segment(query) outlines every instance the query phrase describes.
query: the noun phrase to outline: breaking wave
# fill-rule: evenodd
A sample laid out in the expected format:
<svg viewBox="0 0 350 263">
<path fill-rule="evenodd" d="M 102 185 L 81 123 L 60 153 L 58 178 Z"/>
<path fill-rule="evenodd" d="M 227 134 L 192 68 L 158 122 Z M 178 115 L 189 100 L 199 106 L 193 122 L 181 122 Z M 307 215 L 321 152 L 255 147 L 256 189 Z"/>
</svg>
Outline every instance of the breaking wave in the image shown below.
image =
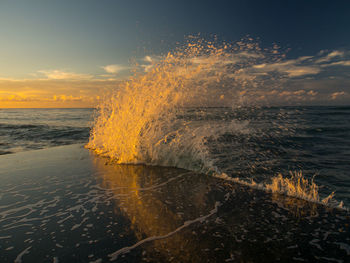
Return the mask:
<svg viewBox="0 0 350 263">
<path fill-rule="evenodd" d="M 214 174 L 215 177 L 234 182 L 241 184 L 246 185 L 253 188 L 270 192 L 298 198 L 315 203 L 321 204 L 332 207 L 342 208 L 346 209 L 342 201 L 340 202 L 336 201 L 334 198 L 335 193 L 333 192 L 326 197 L 321 199 L 319 193 L 319 186 L 315 183 L 313 179 L 310 180 L 304 177 L 301 171 L 290 172 L 290 177 L 284 177 L 281 173 L 271 179 L 271 183 L 256 183 L 253 179 L 249 182 L 238 178 L 233 178 L 224 173 L 218 174 Z"/>
<path fill-rule="evenodd" d="M 134 76 L 118 85 L 114 91 L 105 96 L 98 108 L 98 112 L 87 147 L 119 164 L 127 163 L 171 166 L 209 174 L 269 191 L 282 193 L 315 202 L 320 202 L 317 185 L 303 178 L 301 174 L 296 173 L 289 179 L 279 175 L 273 178 L 270 183 L 256 183 L 227 176 L 216 164 L 222 155 L 232 154 L 229 151 L 214 155 L 212 153 L 225 135 L 249 136 L 253 132 L 247 120 L 227 119 L 219 114 L 212 116 L 205 113 L 206 107 L 223 107 L 234 108 L 259 106 L 257 102 L 262 100 L 265 94 L 273 89 L 282 88 L 283 78 L 274 72 L 261 74 L 253 70 L 259 65 L 284 59 L 277 49 L 264 50 L 250 39 L 232 44 L 223 43 L 219 44 L 213 42 L 190 38 L 185 45 L 163 56 L 147 60 L 151 63 L 142 69 L 146 71 L 141 73 L 136 66 Z M 330 196 L 322 202 L 327 204 L 332 197 Z"/>
</svg>

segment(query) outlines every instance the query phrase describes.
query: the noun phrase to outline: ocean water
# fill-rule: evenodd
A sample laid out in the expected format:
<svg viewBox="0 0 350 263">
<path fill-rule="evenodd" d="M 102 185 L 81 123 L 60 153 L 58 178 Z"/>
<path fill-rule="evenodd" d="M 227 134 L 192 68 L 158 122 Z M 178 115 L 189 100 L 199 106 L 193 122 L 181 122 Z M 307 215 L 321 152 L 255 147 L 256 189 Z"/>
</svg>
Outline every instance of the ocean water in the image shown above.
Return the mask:
<svg viewBox="0 0 350 263">
<path fill-rule="evenodd" d="M 350 152 L 350 107 L 283 106 L 271 108 L 269 98 L 291 93 L 285 92 L 289 77 L 277 71 L 260 71 L 267 63 L 282 62 L 285 56 L 275 46 L 270 50 L 261 48 L 253 40 L 241 41 L 232 44 L 211 42 L 199 39 L 189 39 L 187 43 L 164 55 L 154 57 L 144 71 L 135 73 L 126 80 L 118 82 L 113 90 L 101 95 L 101 99 L 96 111 L 89 109 L 39 109 L 17 110 L 4 109 L 0 111 L 0 153 L 5 154 L 34 149 L 41 149 L 54 146 L 81 143 L 98 155 L 109 158 L 114 164 L 142 164 L 186 169 L 198 173 L 206 174 L 270 192 L 276 192 L 332 206 L 350 206 L 349 156 Z M 306 91 L 297 91 L 298 98 L 301 102 Z"/>
<path fill-rule="evenodd" d="M 92 115 L 93 109 L 0 109 L 0 155 L 38 149 L 42 149 L 55 146 L 86 142 L 88 138 L 93 116 Z"/>
<path fill-rule="evenodd" d="M 176 141 L 175 135 L 169 137 L 160 152 L 152 159 L 148 156 L 144 162 L 154 165 L 172 166 L 205 173 L 221 172 L 245 182 L 252 182 L 270 184 L 272 179 L 280 173 L 285 178 L 290 178 L 290 172 L 302 172 L 304 178 L 313 179 L 318 186 L 321 199 L 335 191 L 335 200 L 343 201 L 345 206 L 350 206 L 350 162 L 350 107 L 323 106 L 311 107 L 295 106 L 297 107 L 241 107 L 236 109 L 225 107 L 199 107 L 185 108 L 176 117 L 181 123 L 185 122 L 193 134 L 189 138 L 187 133 L 180 138 L 186 137 L 184 142 Z M 94 109 L 0 109 L 0 149 L 2 154 L 8 154 L 36 149 L 42 149 L 56 146 L 80 143 L 87 144 L 93 123 Z"/>
<path fill-rule="evenodd" d="M 284 56 L 275 49 L 271 50 L 262 49 L 255 43 L 218 44 L 199 40 L 191 41 L 166 55 L 154 57 L 143 72 L 137 72 L 127 80 L 121 81 L 107 94 L 102 94 L 97 109 L 0 109 L 0 251 L 0 262 L 38 261 L 43 262 L 171 262 L 269 262 L 273 261 L 288 262 L 300 261 L 315 262 L 349 262 L 350 252 L 349 210 L 350 204 L 350 107 L 330 106 L 270 106 L 269 97 L 282 95 L 286 85 L 286 76 L 275 71 L 261 72 L 266 63 L 281 62 Z M 300 100 L 305 92 L 296 91 Z"/>
</svg>

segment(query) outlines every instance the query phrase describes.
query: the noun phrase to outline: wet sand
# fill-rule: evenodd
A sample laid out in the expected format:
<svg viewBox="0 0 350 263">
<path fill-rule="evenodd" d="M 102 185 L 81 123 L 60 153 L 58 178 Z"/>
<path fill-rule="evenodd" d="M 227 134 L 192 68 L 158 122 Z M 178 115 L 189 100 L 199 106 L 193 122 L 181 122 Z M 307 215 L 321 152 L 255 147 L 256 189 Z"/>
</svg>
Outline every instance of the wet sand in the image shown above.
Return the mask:
<svg viewBox="0 0 350 263">
<path fill-rule="evenodd" d="M 269 262 L 273 261 L 290 262 L 306 261 L 311 262 L 350 262 L 350 215 L 347 211 L 329 208 L 294 198 L 264 192 L 216 178 L 176 168 L 154 167 L 139 165 L 116 165 L 103 158 L 97 156 L 79 145 L 73 145 L 0 156 L 0 262 L 174 262 Z"/>
</svg>

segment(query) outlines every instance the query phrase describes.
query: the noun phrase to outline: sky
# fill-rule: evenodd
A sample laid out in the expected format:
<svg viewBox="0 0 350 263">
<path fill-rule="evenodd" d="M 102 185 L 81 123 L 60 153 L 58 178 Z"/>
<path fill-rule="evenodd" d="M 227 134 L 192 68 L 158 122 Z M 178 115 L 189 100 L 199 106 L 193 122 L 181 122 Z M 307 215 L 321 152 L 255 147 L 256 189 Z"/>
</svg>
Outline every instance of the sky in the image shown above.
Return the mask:
<svg viewBox="0 0 350 263">
<path fill-rule="evenodd" d="M 0 0 L 0 108 L 13 107 L 94 107 L 103 93 L 129 77 L 132 62 L 146 63 L 145 58 L 163 54 L 173 49 L 188 36 L 200 33 L 204 38 L 216 35 L 219 39 L 229 42 L 235 42 L 248 35 L 259 41 L 262 46 L 269 47 L 277 45 L 288 52 L 283 64 L 272 63 L 260 66 L 259 70 L 283 72 L 290 80 L 285 90 L 278 95 L 289 104 L 303 104 L 350 105 L 350 1 L 294 0 L 274 1 L 228 0 L 206 1 L 122 0 Z"/>
</svg>

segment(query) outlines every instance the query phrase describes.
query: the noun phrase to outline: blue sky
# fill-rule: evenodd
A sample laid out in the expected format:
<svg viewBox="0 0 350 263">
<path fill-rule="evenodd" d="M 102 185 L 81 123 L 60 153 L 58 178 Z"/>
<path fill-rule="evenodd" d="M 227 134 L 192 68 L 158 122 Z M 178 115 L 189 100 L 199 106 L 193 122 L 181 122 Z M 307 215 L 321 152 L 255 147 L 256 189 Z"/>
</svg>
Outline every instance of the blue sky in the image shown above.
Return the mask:
<svg viewBox="0 0 350 263">
<path fill-rule="evenodd" d="M 350 48 L 350 1 L 234 1 L 190 1 L 163 1 L 85 0 L 50 0 L 17 1 L 11 0 L 1 0 L 0 5 L 0 79 L 23 80 L 32 80 L 46 78 L 66 79 L 73 78 L 86 79 L 104 78 L 104 74 L 113 74 L 122 78 L 128 71 L 130 59 L 138 59 L 150 54 L 158 55 L 174 48 L 177 42 L 183 42 L 185 36 L 200 33 L 205 38 L 209 38 L 214 34 L 224 41 L 234 42 L 247 35 L 258 38 L 263 46 L 269 47 L 276 43 L 284 49 L 291 49 L 287 54 L 288 60 L 304 56 L 315 56 L 323 51 L 326 55 L 334 51 L 344 51 L 343 61 L 347 61 Z M 341 92 L 349 92 L 346 72 L 350 69 L 344 64 L 342 68 L 337 69 L 343 77 L 343 84 Z M 4 94 L 10 94 L 9 89 L 5 90 L 4 83 L 0 88 Z M 335 62 L 340 62 L 338 58 Z"/>
</svg>

